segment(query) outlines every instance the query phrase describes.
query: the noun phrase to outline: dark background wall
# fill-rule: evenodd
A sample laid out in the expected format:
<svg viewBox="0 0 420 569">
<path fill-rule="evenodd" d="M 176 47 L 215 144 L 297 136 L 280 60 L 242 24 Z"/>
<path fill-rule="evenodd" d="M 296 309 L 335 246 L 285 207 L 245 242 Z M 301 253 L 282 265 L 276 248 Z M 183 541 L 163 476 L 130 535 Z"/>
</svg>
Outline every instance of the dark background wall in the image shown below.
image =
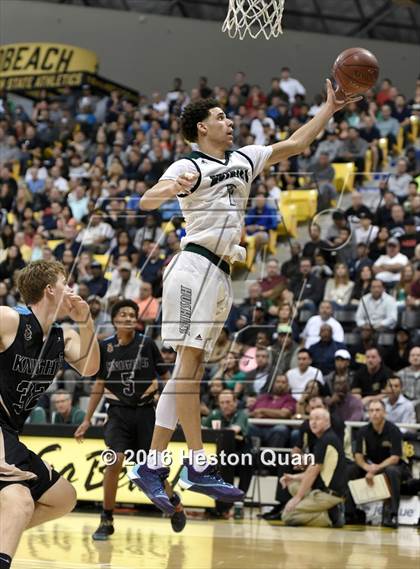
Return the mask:
<svg viewBox="0 0 420 569">
<path fill-rule="evenodd" d="M 407 96 L 413 96 L 415 79 L 419 72 L 419 46 L 413 45 L 317 34 L 285 30 L 282 38 L 270 40 L 230 40 L 221 31 L 221 23 L 169 17 L 145 15 L 129 12 L 14 0 L 0 0 L 0 44 L 24 41 L 36 41 L 68 43 L 93 50 L 98 54 L 101 74 L 146 93 L 156 90 L 169 90 L 174 76 L 183 76 L 186 89 L 195 86 L 200 75 L 207 75 L 211 85 L 230 86 L 235 70 L 246 71 L 249 81 L 267 88 L 271 77 L 277 75 L 283 65 L 291 66 L 292 74 L 303 82 L 311 96 L 319 91 L 329 73 L 336 55 L 343 49 L 357 45 L 368 48 L 377 55 L 381 66 L 381 78 L 390 76 Z"/>
</svg>

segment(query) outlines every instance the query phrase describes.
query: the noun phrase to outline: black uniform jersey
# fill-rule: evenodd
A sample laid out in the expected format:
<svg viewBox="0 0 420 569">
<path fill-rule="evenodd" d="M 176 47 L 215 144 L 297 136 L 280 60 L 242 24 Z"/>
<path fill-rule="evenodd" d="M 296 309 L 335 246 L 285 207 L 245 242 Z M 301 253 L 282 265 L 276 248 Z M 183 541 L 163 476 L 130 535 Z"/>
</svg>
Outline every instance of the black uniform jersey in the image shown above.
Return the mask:
<svg viewBox="0 0 420 569">
<path fill-rule="evenodd" d="M 126 345 L 120 345 L 117 336 L 115 335 L 100 342 L 101 362 L 100 369 L 97 375 L 101 379 L 105 381 L 105 387 L 111 394 L 108 399 L 115 402 L 117 400 L 125 405 L 134 407 L 140 404 L 153 399 L 153 394 L 145 400 L 142 396 L 152 382 L 168 370 L 163 363 L 161 355 L 154 341 L 138 332 L 137 331 L 132 341 Z"/>
<path fill-rule="evenodd" d="M 63 329 L 54 323 L 45 340 L 43 331 L 38 320 L 29 307 L 17 307 L 16 310 L 19 314 L 19 324 L 15 340 L 4 352 L 0 352 L 0 423 L 6 423 L 16 430 L 20 430 L 31 411 L 36 405 L 40 397 L 49 387 L 58 371 L 62 368 L 64 360 L 64 342 Z"/>
</svg>

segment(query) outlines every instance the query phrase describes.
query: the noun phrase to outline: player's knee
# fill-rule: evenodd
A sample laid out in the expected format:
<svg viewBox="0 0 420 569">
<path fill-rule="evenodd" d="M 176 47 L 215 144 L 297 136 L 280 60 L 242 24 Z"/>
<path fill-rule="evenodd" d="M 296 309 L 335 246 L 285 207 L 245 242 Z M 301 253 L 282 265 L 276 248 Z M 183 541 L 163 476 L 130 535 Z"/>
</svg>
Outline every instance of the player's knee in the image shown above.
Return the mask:
<svg viewBox="0 0 420 569">
<path fill-rule="evenodd" d="M 35 505 L 29 490 L 27 487 L 19 484 L 14 484 L 4 489 L 0 494 L 0 509 L 8 512 L 8 516 L 18 517 L 28 522 L 31 518 L 33 514 Z"/>
<path fill-rule="evenodd" d="M 65 511 L 66 512 L 70 512 L 76 507 L 77 501 L 77 494 L 75 489 L 69 482 L 67 486 L 66 484 L 65 490 L 63 493 L 63 504 Z"/>
</svg>

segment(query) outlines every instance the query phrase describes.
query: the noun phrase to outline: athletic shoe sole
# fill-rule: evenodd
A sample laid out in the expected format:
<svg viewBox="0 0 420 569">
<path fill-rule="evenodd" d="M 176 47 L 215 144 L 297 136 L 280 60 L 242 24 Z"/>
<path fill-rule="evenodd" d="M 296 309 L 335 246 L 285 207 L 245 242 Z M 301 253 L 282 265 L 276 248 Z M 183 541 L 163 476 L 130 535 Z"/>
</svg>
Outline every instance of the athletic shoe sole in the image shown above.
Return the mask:
<svg viewBox="0 0 420 569">
<path fill-rule="evenodd" d="M 235 487 L 230 488 L 222 487 L 225 492 L 218 492 L 217 488 L 213 485 L 196 484 L 188 479 L 188 473 L 186 468 L 184 467 L 182 471 L 178 482 L 181 488 L 198 493 L 206 495 L 218 501 L 231 503 L 237 501 L 241 501 L 244 497 L 244 493 Z M 228 491 L 232 492 L 229 494 L 226 492 Z"/>
<path fill-rule="evenodd" d="M 168 497 L 162 496 L 163 497 L 157 496 L 151 493 L 146 481 L 139 477 L 136 470 L 136 467 L 132 467 L 134 468 L 127 474 L 130 480 L 143 491 L 143 492 L 152 502 L 155 505 L 163 512 L 172 516 L 175 512 L 175 507 L 171 503 Z"/>
</svg>

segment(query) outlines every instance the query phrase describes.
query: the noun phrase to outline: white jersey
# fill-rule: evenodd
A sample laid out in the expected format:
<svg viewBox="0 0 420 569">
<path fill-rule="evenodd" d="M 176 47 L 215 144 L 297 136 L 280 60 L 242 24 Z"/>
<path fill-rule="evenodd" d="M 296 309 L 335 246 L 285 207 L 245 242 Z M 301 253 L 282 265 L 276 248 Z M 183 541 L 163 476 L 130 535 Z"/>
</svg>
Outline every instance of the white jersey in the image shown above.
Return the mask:
<svg viewBox="0 0 420 569">
<path fill-rule="evenodd" d="M 190 195 L 178 197 L 183 216 L 186 223 L 186 235 L 181 241 L 182 250 L 189 243 L 194 243 L 205 247 L 219 256 L 235 257 L 241 238 L 241 234 L 247 203 L 252 182 L 264 168 L 267 160 L 273 151 L 271 146 L 250 145 L 237 150 L 226 152 L 224 161 L 195 150 L 189 156 L 173 163 L 162 176 L 160 180 L 176 180 L 178 176 L 187 172 L 200 175 Z"/>
</svg>

